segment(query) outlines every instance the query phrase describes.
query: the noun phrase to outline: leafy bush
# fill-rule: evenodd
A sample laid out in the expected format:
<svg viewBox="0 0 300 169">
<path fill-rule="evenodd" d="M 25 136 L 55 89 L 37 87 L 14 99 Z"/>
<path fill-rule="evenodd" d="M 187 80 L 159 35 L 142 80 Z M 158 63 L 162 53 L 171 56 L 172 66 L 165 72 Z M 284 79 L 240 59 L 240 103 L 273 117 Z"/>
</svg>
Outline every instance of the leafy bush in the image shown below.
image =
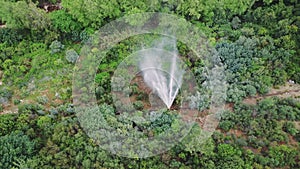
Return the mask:
<svg viewBox="0 0 300 169">
<path fill-rule="evenodd" d="M 74 20 L 70 14 L 65 11 L 67 10 L 58 10 L 50 13 L 50 18 L 52 22 L 53 27 L 58 30 L 64 33 L 72 33 L 73 31 L 77 31 L 81 30 L 82 26 L 77 22 Z"/>
<path fill-rule="evenodd" d="M 10 134 L 3 136 L 0 137 L 0 143 L 1 147 L 0 152 L 1 159 L 0 160 L 0 168 L 9 168 L 13 167 L 13 162 L 16 162 L 17 158 L 19 160 L 23 160 L 29 158 L 33 155 L 35 146 L 35 142 L 31 141 L 27 135 L 25 135 L 21 132 L 14 132 Z"/>
<path fill-rule="evenodd" d="M 232 146 L 228 144 L 222 144 L 218 145 L 217 149 L 219 158 L 222 159 L 226 158 L 229 159 L 233 157 L 234 156 L 239 156 L 243 153 L 241 151 Z"/>
<path fill-rule="evenodd" d="M 246 85 L 244 88 L 244 90 L 245 90 L 247 95 L 251 96 L 255 96 L 257 92 L 256 88 L 254 86 L 250 85 Z"/>
<path fill-rule="evenodd" d="M 67 61 L 74 64 L 77 60 L 79 57 L 79 56 L 75 50 L 71 49 L 66 51 L 66 56 L 65 56 Z"/>
<path fill-rule="evenodd" d="M 239 145 L 240 146 L 247 146 L 248 145 L 247 141 L 243 138 L 238 138 L 237 140 L 236 138 L 235 144 Z"/>
<path fill-rule="evenodd" d="M 67 10 L 68 14 L 69 14 L 73 17 L 71 18 L 77 19 L 74 21 L 78 22 L 85 27 L 89 27 L 98 28 L 103 24 L 105 19 L 114 18 L 118 16 L 120 16 L 121 12 L 119 8 L 120 4 L 116 1 L 107 1 L 104 5 L 103 2 L 97 1 L 96 1 L 92 3 L 86 1 L 74 0 L 65 0 L 61 2 L 63 7 L 64 6 Z"/>
<path fill-rule="evenodd" d="M 54 41 L 53 41 L 49 47 L 50 47 L 51 53 L 52 54 L 58 53 L 59 52 L 64 49 L 64 45 L 60 42 L 56 40 Z"/>
<path fill-rule="evenodd" d="M 288 133 L 294 136 L 298 133 L 298 131 L 295 127 L 295 124 L 292 122 L 285 122 L 283 126 L 283 130 Z"/>
<path fill-rule="evenodd" d="M 0 104 L 5 104 L 11 99 L 13 95 L 13 91 L 11 89 L 7 88 L 0 88 Z"/>
<path fill-rule="evenodd" d="M 14 105 L 18 105 L 22 102 L 20 100 L 16 99 L 14 99 L 13 102 Z"/>
<path fill-rule="evenodd" d="M 194 95 L 189 97 L 188 99 L 190 100 L 189 105 L 190 108 L 192 109 L 196 108 L 196 109 L 201 111 L 209 107 L 210 103 L 210 99 L 208 95 L 209 94 L 203 94 L 197 91 L 198 92 Z"/>
<path fill-rule="evenodd" d="M 99 84 L 99 86 L 104 87 L 102 88 L 108 89 L 110 85 L 109 83 L 110 81 L 110 74 L 107 72 L 102 72 L 97 74 L 96 73 L 95 82 Z"/>
<path fill-rule="evenodd" d="M 298 155 L 297 150 L 296 150 L 293 148 L 285 145 L 281 145 L 279 146 L 275 146 L 270 148 L 269 154 L 270 160 L 270 166 L 277 167 L 291 166 L 295 165 L 296 161 L 295 160 L 297 153 Z"/>
<path fill-rule="evenodd" d="M 7 26 L 7 27 L 17 29 L 23 29 L 40 30 L 44 30 L 48 28 L 50 23 L 49 20 L 48 16 L 45 11 L 39 8 L 31 1 L 19 1 L 15 2 L 7 1 L 0 1 L 0 16 L 1 20 L 6 22 Z"/>
<path fill-rule="evenodd" d="M 234 103 L 242 101 L 242 99 L 246 97 L 246 93 L 245 91 L 240 89 L 239 86 L 234 85 L 230 86 L 230 87 L 227 92 L 227 96 L 226 100 L 229 102 L 236 102 Z"/>
<path fill-rule="evenodd" d="M 52 126 L 51 128 L 52 122 L 52 118 L 51 118 L 48 116 L 40 116 L 37 121 L 37 126 L 42 130 L 43 130 L 45 136 L 46 136 L 50 133 L 51 133 Z"/>
<path fill-rule="evenodd" d="M 2 136 L 8 134 L 12 131 L 13 131 L 13 130 L 15 126 L 15 121 L 14 123 L 15 118 L 15 115 L 13 114 L 4 114 L 0 116 L 0 136 Z"/>
<path fill-rule="evenodd" d="M 21 41 L 23 38 L 22 34 L 17 30 L 16 29 L 2 28 L 0 30 L 0 43 L 9 43 L 7 44 L 12 45 L 16 43 Z"/>
<path fill-rule="evenodd" d="M 11 89 L 7 88 L 4 88 L 0 89 L 0 96 L 3 97 L 8 98 L 6 99 L 11 99 L 12 95 L 13 95 L 13 91 Z"/>
<path fill-rule="evenodd" d="M 49 98 L 46 96 L 40 96 L 38 97 L 37 98 L 37 102 L 40 104 L 44 105 L 48 103 L 49 102 Z"/>
<path fill-rule="evenodd" d="M 228 131 L 233 127 L 233 123 L 231 121 L 225 120 L 226 121 L 221 121 L 219 124 L 219 128 L 223 129 L 224 131 Z"/>
<path fill-rule="evenodd" d="M 137 101 L 133 103 L 133 104 L 135 108 L 135 109 L 140 110 L 142 110 L 144 106 L 143 102 L 141 101 Z"/>
<path fill-rule="evenodd" d="M 42 110 L 45 108 L 41 105 L 39 104 L 22 104 L 18 106 L 18 113 L 19 113 L 29 114 L 38 113 L 38 110 Z"/>
<path fill-rule="evenodd" d="M 222 61 L 226 66 L 228 71 L 232 72 L 233 73 L 241 72 L 247 70 L 247 68 L 251 67 L 252 63 L 252 59 L 254 58 L 254 51 L 252 47 L 250 46 L 246 46 L 243 44 L 238 44 L 238 42 L 234 43 L 221 43 L 217 44 L 216 48 L 220 56 Z M 246 39 L 249 40 L 251 39 Z"/>
</svg>

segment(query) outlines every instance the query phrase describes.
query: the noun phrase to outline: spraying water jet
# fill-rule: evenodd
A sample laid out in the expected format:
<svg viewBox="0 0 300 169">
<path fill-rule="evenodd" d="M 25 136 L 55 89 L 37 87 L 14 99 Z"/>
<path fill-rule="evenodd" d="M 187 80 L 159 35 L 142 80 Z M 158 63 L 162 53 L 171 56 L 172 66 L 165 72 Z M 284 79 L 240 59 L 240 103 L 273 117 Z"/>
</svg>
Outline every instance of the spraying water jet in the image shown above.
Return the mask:
<svg viewBox="0 0 300 169">
<path fill-rule="evenodd" d="M 184 72 L 181 61 L 178 56 L 178 51 L 176 45 L 176 40 L 169 38 L 163 38 L 153 49 L 146 52 L 142 53 L 139 66 L 142 72 L 143 78 L 145 82 L 159 97 L 164 103 L 168 109 L 170 109 L 178 93 L 181 86 Z"/>
</svg>

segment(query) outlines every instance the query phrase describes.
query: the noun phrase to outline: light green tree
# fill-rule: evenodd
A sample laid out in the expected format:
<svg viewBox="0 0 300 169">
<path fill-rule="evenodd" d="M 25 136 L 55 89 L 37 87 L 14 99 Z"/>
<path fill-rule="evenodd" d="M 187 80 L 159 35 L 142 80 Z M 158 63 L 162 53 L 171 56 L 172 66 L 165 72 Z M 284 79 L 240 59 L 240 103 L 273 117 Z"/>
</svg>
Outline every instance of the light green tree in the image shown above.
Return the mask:
<svg viewBox="0 0 300 169">
<path fill-rule="evenodd" d="M 27 1 L 21 1 L 13 2 L 5 0 L 0 0 L 0 17 L 1 21 L 5 22 L 8 28 L 24 29 L 37 30 L 43 30 L 47 29 L 50 25 L 50 21 L 48 17 L 47 16 L 45 11 L 37 7 L 37 5 L 30 1 L 26 2 Z"/>
</svg>

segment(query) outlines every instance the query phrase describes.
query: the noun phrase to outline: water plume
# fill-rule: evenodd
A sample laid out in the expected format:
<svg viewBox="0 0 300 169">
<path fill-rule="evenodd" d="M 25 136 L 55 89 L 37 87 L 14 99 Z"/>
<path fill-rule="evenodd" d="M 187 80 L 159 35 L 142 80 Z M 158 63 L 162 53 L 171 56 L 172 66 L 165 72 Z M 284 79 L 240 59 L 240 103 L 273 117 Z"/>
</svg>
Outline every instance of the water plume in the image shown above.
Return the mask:
<svg viewBox="0 0 300 169">
<path fill-rule="evenodd" d="M 152 90 L 156 94 L 157 94 L 167 107 L 169 110 L 172 105 L 178 93 L 182 83 L 182 79 L 184 72 L 181 61 L 178 56 L 178 51 L 176 45 L 176 40 L 172 38 L 162 38 L 161 40 L 155 43 L 151 49 L 146 52 L 142 53 L 141 59 L 139 65 L 140 69 L 142 72 L 143 78 L 145 82 Z"/>
</svg>

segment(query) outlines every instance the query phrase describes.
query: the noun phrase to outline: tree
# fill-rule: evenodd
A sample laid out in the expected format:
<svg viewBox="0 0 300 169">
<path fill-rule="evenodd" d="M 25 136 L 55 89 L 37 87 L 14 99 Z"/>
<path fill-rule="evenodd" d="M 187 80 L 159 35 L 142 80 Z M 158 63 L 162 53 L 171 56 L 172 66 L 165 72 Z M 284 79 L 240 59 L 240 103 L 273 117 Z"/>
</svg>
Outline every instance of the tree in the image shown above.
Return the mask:
<svg viewBox="0 0 300 169">
<path fill-rule="evenodd" d="M 59 11 L 54 11 L 50 13 L 50 17 L 52 25 L 55 29 L 64 33 L 71 33 L 75 31 L 78 32 L 82 29 L 82 25 L 75 20 L 66 10 L 57 10 Z"/>
<path fill-rule="evenodd" d="M 12 130 L 13 132 L 14 126 L 15 128 L 15 124 L 14 120 L 16 116 L 13 114 L 3 114 L 5 115 L 1 115 L 0 118 L 0 136 L 3 136 L 10 133 Z"/>
<path fill-rule="evenodd" d="M 85 27 L 100 28 L 107 20 L 105 19 L 114 19 L 118 17 L 121 13 L 118 2 L 115 0 L 110 1 L 106 0 L 93 1 L 91 0 L 63 0 L 62 2 L 62 6 L 66 9 L 71 16 L 79 22 Z"/>
<path fill-rule="evenodd" d="M 217 148 L 217 164 L 218 168 L 222 169 L 223 168 L 229 169 L 232 168 L 236 168 L 240 169 L 244 168 L 244 162 L 242 158 L 240 157 L 242 154 L 243 153 L 239 150 L 228 144 L 219 144 Z"/>
<path fill-rule="evenodd" d="M 269 152 L 270 162 L 270 166 L 281 167 L 288 166 L 292 166 L 296 164 L 296 163 L 295 159 L 298 153 L 296 149 L 285 145 L 281 145 L 279 146 L 275 146 L 270 148 Z"/>
<path fill-rule="evenodd" d="M 300 132 L 295 128 L 295 124 L 292 122 L 288 122 L 290 121 L 286 122 L 285 122 L 283 126 L 283 130 L 288 133 L 294 136 L 298 133 Z"/>
<path fill-rule="evenodd" d="M 219 128 L 223 129 L 224 131 L 228 131 L 233 127 L 233 123 L 231 121 L 225 120 L 223 122 L 222 120 L 219 124 Z"/>
<path fill-rule="evenodd" d="M 228 144 L 220 144 L 219 146 L 218 144 L 217 151 L 218 155 L 220 159 L 229 159 L 233 157 L 234 156 L 239 156 L 243 153 L 241 151 Z"/>
<path fill-rule="evenodd" d="M 46 12 L 41 9 L 38 8 L 33 2 L 29 1 L 28 3 L 25 1 L 21 1 L 13 2 L 4 0 L 0 0 L 0 18 L 6 23 L 7 27 L 17 29 L 21 29 L 40 30 L 44 30 L 48 28 L 49 26 L 50 21 L 46 14 Z"/>
<path fill-rule="evenodd" d="M 0 137 L 0 146 L 1 144 L 0 154 L 1 158 L 0 163 L 0 168 L 9 168 L 13 167 L 13 162 L 17 162 L 17 160 L 24 160 L 31 157 L 33 155 L 35 146 L 35 142 L 31 141 L 27 135 L 25 135 L 21 132 L 13 132 L 13 133 L 3 136 Z"/>
<path fill-rule="evenodd" d="M 67 61 L 74 64 L 77 60 L 79 57 L 79 56 L 75 50 L 73 49 L 68 50 L 66 52 L 66 56 L 64 57 L 68 60 Z"/>
</svg>

